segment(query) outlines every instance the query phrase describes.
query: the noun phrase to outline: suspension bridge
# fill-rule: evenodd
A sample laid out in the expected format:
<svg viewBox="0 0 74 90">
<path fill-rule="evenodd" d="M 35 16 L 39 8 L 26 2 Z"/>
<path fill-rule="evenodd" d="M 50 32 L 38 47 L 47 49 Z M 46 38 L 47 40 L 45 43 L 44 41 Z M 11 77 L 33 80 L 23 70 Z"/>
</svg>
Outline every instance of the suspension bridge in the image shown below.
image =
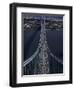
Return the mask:
<svg viewBox="0 0 74 90">
<path fill-rule="evenodd" d="M 26 60 L 24 61 L 23 66 L 23 67 L 27 67 L 25 66 L 27 65 L 33 61 L 34 59 L 35 61 L 35 59 L 38 55 L 39 64 L 38 65 L 39 69 L 38 73 L 45 74 L 49 73 L 50 71 L 49 64 L 50 66 L 49 62 L 48 57 L 50 55 L 53 59 L 54 60 L 55 60 L 62 65 L 63 63 L 63 61 L 57 57 L 57 56 L 52 53 L 48 45 L 46 33 L 45 24 L 45 19 L 46 18 L 42 17 L 43 19 L 41 21 L 41 30 L 40 37 L 37 49 L 36 50 L 33 55 Z M 48 52 L 49 54 L 48 56 Z"/>
</svg>

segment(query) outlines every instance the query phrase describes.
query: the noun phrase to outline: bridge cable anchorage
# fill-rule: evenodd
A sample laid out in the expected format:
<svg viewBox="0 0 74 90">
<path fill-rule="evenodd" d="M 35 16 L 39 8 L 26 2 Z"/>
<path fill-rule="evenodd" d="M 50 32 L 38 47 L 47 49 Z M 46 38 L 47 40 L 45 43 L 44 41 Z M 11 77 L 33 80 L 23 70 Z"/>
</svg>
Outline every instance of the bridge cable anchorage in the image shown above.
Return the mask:
<svg viewBox="0 0 74 90">
<path fill-rule="evenodd" d="M 29 58 L 26 60 L 25 60 L 23 65 L 24 67 L 28 64 L 35 58 L 39 51 L 39 48 L 37 48 L 37 49 L 33 55 Z"/>
<path fill-rule="evenodd" d="M 51 52 L 50 51 L 50 56 L 54 58 L 53 60 L 56 60 L 58 63 L 63 64 L 63 61 L 60 59 L 55 55 Z"/>
</svg>

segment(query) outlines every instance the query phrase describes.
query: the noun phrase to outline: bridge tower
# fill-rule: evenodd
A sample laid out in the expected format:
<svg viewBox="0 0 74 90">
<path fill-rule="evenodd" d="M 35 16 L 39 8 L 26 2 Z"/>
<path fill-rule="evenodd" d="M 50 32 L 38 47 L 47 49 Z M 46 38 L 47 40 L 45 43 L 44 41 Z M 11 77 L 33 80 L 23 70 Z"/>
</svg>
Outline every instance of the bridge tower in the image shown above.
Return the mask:
<svg viewBox="0 0 74 90">
<path fill-rule="evenodd" d="M 46 35 L 45 22 L 45 18 L 46 17 L 42 16 L 41 25 L 41 30 L 39 44 L 39 55 L 38 53 L 39 60 L 39 64 L 38 65 L 39 69 L 38 73 L 41 74 L 48 74 L 50 72 L 49 65 L 48 52 L 48 47 Z"/>
</svg>

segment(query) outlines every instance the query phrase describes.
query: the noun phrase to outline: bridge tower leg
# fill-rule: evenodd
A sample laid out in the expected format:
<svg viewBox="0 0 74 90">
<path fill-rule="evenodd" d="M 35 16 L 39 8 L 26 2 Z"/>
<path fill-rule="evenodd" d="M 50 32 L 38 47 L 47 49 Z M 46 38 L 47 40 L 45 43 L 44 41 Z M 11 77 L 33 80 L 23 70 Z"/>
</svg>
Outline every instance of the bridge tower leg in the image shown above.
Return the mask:
<svg viewBox="0 0 74 90">
<path fill-rule="evenodd" d="M 50 72 L 49 65 L 48 52 L 48 47 L 46 35 L 45 25 L 45 21 L 44 16 L 42 16 L 41 25 L 41 30 L 39 44 L 39 55 L 38 53 L 39 57 L 38 55 L 39 59 L 39 65 L 38 63 L 39 67 L 39 72 L 37 73 L 42 74 L 48 74 Z"/>
</svg>

